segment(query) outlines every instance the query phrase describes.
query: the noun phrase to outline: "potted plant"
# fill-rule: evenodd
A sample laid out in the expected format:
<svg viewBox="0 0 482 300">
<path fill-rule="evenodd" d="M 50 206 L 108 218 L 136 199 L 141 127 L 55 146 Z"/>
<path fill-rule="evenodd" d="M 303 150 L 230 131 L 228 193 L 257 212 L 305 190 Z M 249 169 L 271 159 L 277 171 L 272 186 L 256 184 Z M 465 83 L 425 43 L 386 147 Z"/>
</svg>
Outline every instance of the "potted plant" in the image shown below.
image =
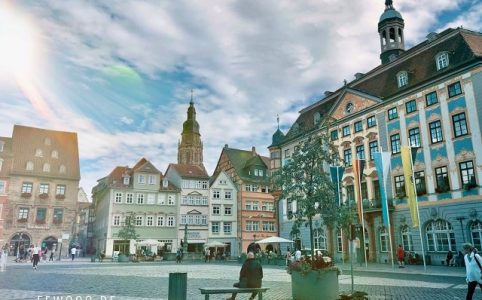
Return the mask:
<svg viewBox="0 0 482 300">
<path fill-rule="evenodd" d="M 281 169 L 274 174 L 274 185 L 279 190 L 280 198 L 297 204 L 297 208 L 289 217 L 294 220 L 291 234 L 299 233 L 301 227 L 305 226 L 309 229 L 311 253 L 311 259 L 299 263 L 299 266 L 295 265 L 288 268 L 292 281 L 292 296 L 294 300 L 327 300 L 338 299 L 338 271 L 329 258 L 324 259 L 323 256 L 316 258 L 314 250 L 314 229 L 314 218 L 319 227 L 324 226 L 330 231 L 336 226 L 348 231 L 349 226 L 352 222 L 354 214 L 350 207 L 336 200 L 336 189 L 328 173 L 328 166 L 338 160 L 337 151 L 330 142 L 328 130 L 326 125 L 318 133 L 307 132 L 300 137 L 301 141 L 291 157 L 289 162 L 284 164 Z"/>
</svg>

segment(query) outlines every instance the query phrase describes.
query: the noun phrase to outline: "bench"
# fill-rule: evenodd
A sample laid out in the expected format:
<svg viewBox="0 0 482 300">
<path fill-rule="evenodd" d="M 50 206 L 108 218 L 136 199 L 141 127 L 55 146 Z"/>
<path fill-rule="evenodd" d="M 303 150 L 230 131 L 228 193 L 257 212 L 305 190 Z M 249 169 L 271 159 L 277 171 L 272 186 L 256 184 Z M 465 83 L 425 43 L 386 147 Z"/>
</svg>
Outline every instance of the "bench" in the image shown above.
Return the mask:
<svg viewBox="0 0 482 300">
<path fill-rule="evenodd" d="M 258 294 L 258 299 L 261 300 L 263 299 L 262 294 L 268 290 L 268 288 L 243 288 L 227 287 L 219 288 L 210 287 L 206 288 L 200 288 L 201 294 L 205 295 L 205 300 L 209 300 L 209 295 L 214 294 L 219 294 L 246 293 L 250 293 L 257 292 Z"/>
</svg>

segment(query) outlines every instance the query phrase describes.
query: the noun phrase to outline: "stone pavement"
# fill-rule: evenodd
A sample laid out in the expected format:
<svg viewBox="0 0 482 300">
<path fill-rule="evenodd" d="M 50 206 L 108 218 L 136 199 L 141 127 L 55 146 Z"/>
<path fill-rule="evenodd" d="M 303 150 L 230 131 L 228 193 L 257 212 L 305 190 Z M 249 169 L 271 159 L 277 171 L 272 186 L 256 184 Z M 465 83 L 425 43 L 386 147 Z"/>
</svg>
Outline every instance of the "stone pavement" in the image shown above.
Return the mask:
<svg viewBox="0 0 482 300">
<path fill-rule="evenodd" d="M 77 300 L 112 300 L 125 299 L 129 300 L 152 299 L 167 299 L 169 272 L 186 272 L 188 277 L 188 299 L 203 299 L 198 287 L 217 286 L 230 286 L 237 281 L 240 265 L 235 263 L 215 263 L 185 262 L 179 265 L 172 262 L 121 263 L 103 262 L 90 263 L 90 259 L 81 258 L 74 261 L 66 260 L 40 263 L 38 271 L 33 271 L 30 263 L 9 263 L 7 271 L 0 274 L 0 299 L 25 299 L 48 300 Z M 464 268 L 437 266 L 427 266 L 426 270 L 421 266 L 408 266 L 403 269 L 383 264 L 368 264 L 368 267 L 356 265 L 354 272 L 355 290 L 367 291 L 372 299 L 451 299 L 464 299 L 466 290 Z M 264 266 L 264 274 L 263 285 L 270 288 L 264 299 L 283 300 L 291 299 L 291 291 L 290 278 L 282 266 Z M 341 291 L 351 291 L 350 264 L 339 264 L 343 274 L 339 277 Z M 226 299 L 229 295 L 216 295 L 211 299 Z M 249 295 L 238 295 L 238 299 L 247 299 Z M 482 292 L 478 293 L 474 299 L 482 299 Z"/>
</svg>

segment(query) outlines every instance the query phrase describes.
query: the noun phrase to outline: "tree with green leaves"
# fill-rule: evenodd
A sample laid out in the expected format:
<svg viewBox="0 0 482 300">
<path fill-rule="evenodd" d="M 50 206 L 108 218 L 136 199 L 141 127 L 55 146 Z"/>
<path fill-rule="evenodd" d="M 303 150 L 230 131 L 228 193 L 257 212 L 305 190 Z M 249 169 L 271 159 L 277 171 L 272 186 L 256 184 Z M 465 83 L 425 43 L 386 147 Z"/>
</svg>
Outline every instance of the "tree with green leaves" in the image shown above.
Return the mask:
<svg viewBox="0 0 482 300">
<path fill-rule="evenodd" d="M 132 240 L 130 239 L 134 239 L 134 240 L 139 238 L 139 234 L 137 234 L 136 229 L 134 223 L 134 217 L 135 217 L 133 213 L 132 213 L 128 216 L 126 216 L 125 221 L 122 225 L 121 228 L 117 234 L 117 235 L 121 240 L 126 241 L 126 242 Z"/>
<path fill-rule="evenodd" d="M 309 227 L 310 234 L 311 254 L 314 258 L 314 236 L 313 219 L 320 216 L 321 226 L 324 224 L 330 229 L 338 226 L 347 231 L 353 219 L 354 214 L 347 205 L 339 204 L 336 199 L 336 186 L 331 180 L 329 173 L 329 166 L 338 159 L 338 153 L 330 142 L 327 130 L 323 129 L 316 133 L 312 133 L 304 134 L 289 161 L 283 165 L 281 169 L 274 174 L 274 185 L 280 192 L 280 199 L 285 199 L 289 202 L 296 203 L 296 208 L 293 213 L 288 216 L 289 219 L 294 219 L 293 227 L 291 233 L 293 235 L 300 232 L 299 228 L 303 225 Z"/>
</svg>

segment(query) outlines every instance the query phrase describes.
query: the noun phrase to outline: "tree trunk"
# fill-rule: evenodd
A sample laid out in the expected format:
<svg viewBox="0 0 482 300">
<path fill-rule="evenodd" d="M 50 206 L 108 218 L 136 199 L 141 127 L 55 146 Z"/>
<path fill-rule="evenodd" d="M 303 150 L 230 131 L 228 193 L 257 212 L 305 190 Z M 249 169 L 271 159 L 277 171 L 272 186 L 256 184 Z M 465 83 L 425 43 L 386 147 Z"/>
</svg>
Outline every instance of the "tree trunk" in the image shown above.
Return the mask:
<svg viewBox="0 0 482 300">
<path fill-rule="evenodd" d="M 312 217 L 309 217 L 309 221 L 310 235 L 310 240 L 311 252 L 311 256 L 313 260 L 314 258 L 314 244 L 313 227 L 313 222 Z"/>
</svg>

